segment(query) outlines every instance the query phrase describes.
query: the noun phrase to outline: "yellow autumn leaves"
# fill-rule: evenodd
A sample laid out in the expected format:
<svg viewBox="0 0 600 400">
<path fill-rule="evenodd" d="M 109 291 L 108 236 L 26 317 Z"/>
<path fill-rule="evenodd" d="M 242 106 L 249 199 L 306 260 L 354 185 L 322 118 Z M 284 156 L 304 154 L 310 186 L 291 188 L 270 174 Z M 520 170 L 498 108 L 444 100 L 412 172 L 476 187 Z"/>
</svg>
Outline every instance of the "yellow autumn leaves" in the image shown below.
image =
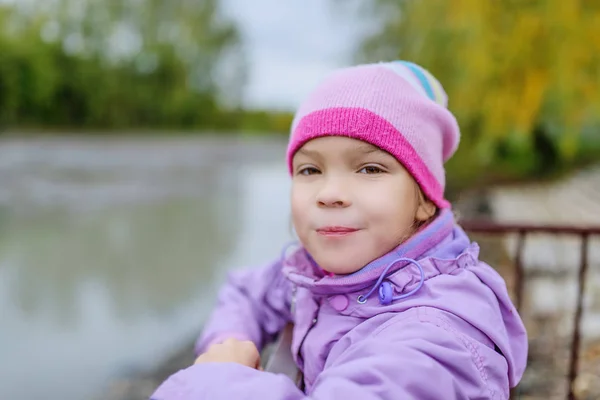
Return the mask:
<svg viewBox="0 0 600 400">
<path fill-rule="evenodd" d="M 449 95 L 449 108 L 457 115 L 463 131 L 463 143 L 474 151 L 473 155 L 482 159 L 491 158 L 499 143 L 517 148 L 533 150 L 533 130 L 541 130 L 555 145 L 560 156 L 568 159 L 576 154 L 581 131 L 596 126 L 600 142 L 600 2 L 592 0 L 523 0 L 519 1 L 463 0 L 416 0 L 400 1 L 380 0 L 373 3 L 381 18 L 380 30 L 363 43 L 363 58 L 372 60 L 400 58 L 415 61 L 428 69 L 441 81 Z"/>
</svg>

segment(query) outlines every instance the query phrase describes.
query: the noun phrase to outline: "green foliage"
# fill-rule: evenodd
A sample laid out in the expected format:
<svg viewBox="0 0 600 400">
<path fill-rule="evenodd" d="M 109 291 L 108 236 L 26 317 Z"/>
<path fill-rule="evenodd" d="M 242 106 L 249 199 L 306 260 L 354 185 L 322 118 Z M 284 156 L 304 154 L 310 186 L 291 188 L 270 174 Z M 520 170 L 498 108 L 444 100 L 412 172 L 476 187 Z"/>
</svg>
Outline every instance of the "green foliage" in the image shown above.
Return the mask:
<svg viewBox="0 0 600 400">
<path fill-rule="evenodd" d="M 118 0 L 60 0 L 45 8 L 43 1 L 35 11 L 21 9 L 16 6 L 0 6 L 0 128 L 19 128 L 36 127 L 76 130 L 99 130 L 149 128 L 158 130 L 207 129 L 239 130 L 248 125 L 251 129 L 285 131 L 289 128 L 275 115 L 265 115 L 264 121 L 257 123 L 256 113 L 243 113 L 239 103 L 244 88 L 246 66 L 242 44 L 236 27 L 219 13 L 217 0 Z"/>
</svg>

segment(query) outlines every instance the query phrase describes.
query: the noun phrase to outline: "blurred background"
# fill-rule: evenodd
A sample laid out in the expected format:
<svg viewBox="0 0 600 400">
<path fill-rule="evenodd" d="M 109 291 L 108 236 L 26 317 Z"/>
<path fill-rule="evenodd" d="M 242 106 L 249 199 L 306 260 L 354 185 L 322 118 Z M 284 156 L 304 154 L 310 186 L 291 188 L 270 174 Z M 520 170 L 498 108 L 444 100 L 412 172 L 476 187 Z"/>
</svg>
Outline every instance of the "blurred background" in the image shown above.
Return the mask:
<svg viewBox="0 0 600 400">
<path fill-rule="evenodd" d="M 0 399 L 145 399 L 164 377 L 191 362 L 191 345 L 214 301 L 215 293 L 228 270 L 271 260 L 292 237 L 288 205 L 289 182 L 284 165 L 284 149 L 294 109 L 323 76 L 336 67 L 371 61 L 405 59 L 420 63 L 440 79 L 449 95 L 449 107 L 461 123 L 461 148 L 448 165 L 448 195 L 463 219 L 486 218 L 501 222 L 600 226 L 600 2 L 580 0 L 483 1 L 479 0 L 308 0 L 292 2 L 265 0 L 0 0 Z M 578 287 L 579 243 L 577 238 L 540 236 L 529 239 L 523 257 L 526 273 L 523 313 L 531 338 L 530 367 L 518 392 L 523 399 L 565 399 L 567 364 Z M 581 356 L 574 391 L 580 399 L 600 399 L 600 241 L 592 237 L 583 303 Z M 485 258 L 509 278 L 514 265 L 515 239 L 480 237 Z"/>
</svg>

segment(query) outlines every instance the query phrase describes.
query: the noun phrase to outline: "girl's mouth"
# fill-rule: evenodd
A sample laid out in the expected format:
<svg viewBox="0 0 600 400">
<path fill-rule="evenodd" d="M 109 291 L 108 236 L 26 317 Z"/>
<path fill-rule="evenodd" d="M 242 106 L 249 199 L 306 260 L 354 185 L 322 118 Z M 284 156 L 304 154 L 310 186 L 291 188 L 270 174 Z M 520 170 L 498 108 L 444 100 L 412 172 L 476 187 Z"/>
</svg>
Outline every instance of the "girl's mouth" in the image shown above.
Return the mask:
<svg viewBox="0 0 600 400">
<path fill-rule="evenodd" d="M 360 229 L 350 227 L 340 226 L 328 226 L 326 227 L 320 228 L 316 230 L 318 234 L 323 236 L 330 237 L 336 237 L 347 236 L 356 232 Z"/>
</svg>

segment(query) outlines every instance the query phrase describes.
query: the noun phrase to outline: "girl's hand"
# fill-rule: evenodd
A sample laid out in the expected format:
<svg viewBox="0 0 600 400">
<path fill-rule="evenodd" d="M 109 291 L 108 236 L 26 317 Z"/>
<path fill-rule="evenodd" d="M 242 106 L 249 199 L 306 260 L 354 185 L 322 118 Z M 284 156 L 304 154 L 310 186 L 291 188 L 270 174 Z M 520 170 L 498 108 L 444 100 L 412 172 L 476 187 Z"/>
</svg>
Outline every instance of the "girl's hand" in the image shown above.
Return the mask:
<svg viewBox="0 0 600 400">
<path fill-rule="evenodd" d="M 256 369 L 260 369 L 260 353 L 252 341 L 241 341 L 234 339 L 228 339 L 222 343 L 211 345 L 206 352 L 202 354 L 195 360 L 194 364 L 213 362 L 232 362 L 244 365 Z"/>
</svg>

